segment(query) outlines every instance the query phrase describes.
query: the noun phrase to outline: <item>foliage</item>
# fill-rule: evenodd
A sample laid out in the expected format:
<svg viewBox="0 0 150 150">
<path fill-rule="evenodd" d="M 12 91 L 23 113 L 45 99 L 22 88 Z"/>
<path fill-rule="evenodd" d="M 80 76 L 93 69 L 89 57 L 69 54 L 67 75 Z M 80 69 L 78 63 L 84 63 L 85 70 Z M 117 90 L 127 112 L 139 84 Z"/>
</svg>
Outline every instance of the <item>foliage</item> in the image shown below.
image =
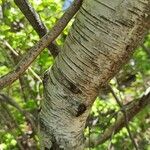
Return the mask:
<svg viewBox="0 0 150 150">
<path fill-rule="evenodd" d="M 39 38 L 37 34 L 14 3 L 12 0 L 0 0 L 1 7 L 0 12 L 0 25 L 1 29 L 0 40 L 0 77 L 11 71 L 11 69 L 15 66 L 16 62 L 12 56 L 12 52 L 11 48 L 21 56 L 27 52 L 38 40 Z M 17 81 L 3 90 L 4 93 L 15 100 L 24 111 L 32 114 L 33 120 L 37 120 L 36 115 L 43 97 L 42 93 L 43 87 L 41 81 L 44 71 L 50 67 L 53 64 L 54 60 L 46 48 L 32 64 L 31 69 L 28 69 L 24 75 Z M 115 77 L 110 83 L 116 94 L 122 102 L 124 104 L 125 104 L 141 96 L 146 89 L 150 86 L 150 55 L 146 49 L 141 45 L 134 54 L 133 57 Z M 4 105 L 0 105 L 0 149 L 5 150 L 11 149 L 16 150 L 22 146 L 26 148 L 31 147 L 37 149 L 39 142 L 37 135 L 33 130 L 30 122 L 26 119 L 25 115 L 10 105 L 1 103 Z M 98 96 L 92 108 L 88 125 L 85 131 L 85 135 L 88 139 L 92 133 L 96 136 L 103 133 L 106 128 L 111 124 L 115 122 L 115 115 L 120 109 L 114 98 L 109 90 L 105 90 Z M 147 108 L 136 116 L 129 124 L 132 134 L 140 149 L 146 150 L 150 150 L 150 130 L 149 126 L 150 122 L 150 114 Z M 49 29 L 53 26 L 63 13 L 63 0 L 30 0 L 31 3 L 40 15 L 47 28 Z M 112 148 L 118 150 L 120 149 L 129 150 L 133 149 L 133 145 L 128 135 L 126 128 L 123 128 L 118 134 L 112 135 L 112 139 L 92 149 L 94 150 Z M 64 41 L 72 22 L 68 26 L 61 35 L 57 38 L 57 44 L 61 46 L 63 45 Z M 145 39 L 144 45 L 150 52 L 150 33 Z M 9 48 L 7 44 L 10 44 Z"/>
</svg>

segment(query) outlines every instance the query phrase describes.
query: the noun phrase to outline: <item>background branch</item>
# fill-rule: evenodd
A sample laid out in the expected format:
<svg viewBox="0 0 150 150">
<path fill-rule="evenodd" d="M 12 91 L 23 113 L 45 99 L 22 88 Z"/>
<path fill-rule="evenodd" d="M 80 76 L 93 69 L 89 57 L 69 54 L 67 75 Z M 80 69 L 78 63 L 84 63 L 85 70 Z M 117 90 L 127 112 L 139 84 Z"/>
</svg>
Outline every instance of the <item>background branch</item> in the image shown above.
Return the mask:
<svg viewBox="0 0 150 150">
<path fill-rule="evenodd" d="M 9 109 L 6 104 L 2 103 L 0 106 L 0 119 L 1 117 L 0 123 L 6 126 L 8 130 L 6 131 L 15 137 L 14 127 L 15 129 L 16 127 L 23 136 L 23 133 L 21 129 L 16 121 L 10 112 Z M 20 139 L 19 141 L 17 137 L 15 140 L 17 141 L 17 145 L 20 150 L 25 150 L 22 143 L 21 144 Z"/>
<path fill-rule="evenodd" d="M 93 147 L 94 147 L 103 143 L 108 140 L 112 135 L 114 131 L 114 134 L 118 133 L 126 124 L 125 115 L 124 116 L 123 112 L 119 111 L 118 115 L 117 116 L 116 122 L 107 128 L 102 134 L 95 138 L 91 138 L 90 143 L 91 141 L 90 146 Z M 144 95 L 140 98 L 138 100 L 134 100 L 125 105 L 123 109 L 127 112 L 126 113 L 128 120 L 129 121 L 147 106 L 150 104 L 150 88 L 148 88 Z M 88 139 L 86 142 L 86 147 L 88 147 L 89 146 Z"/>
<path fill-rule="evenodd" d="M 1 89 L 9 85 L 13 82 L 19 78 L 19 76 L 23 74 L 30 65 L 36 58 L 44 48 L 45 48 L 53 41 L 57 38 L 57 37 L 63 30 L 66 26 L 70 20 L 80 7 L 82 3 L 82 0 L 75 0 L 74 2 L 67 10 L 64 14 L 58 21 L 55 25 L 46 35 L 42 37 L 40 41 L 35 44 L 35 46 L 30 49 L 27 54 L 23 57 L 15 68 L 11 72 L 0 78 L 0 89 Z"/>
<path fill-rule="evenodd" d="M 11 55 L 16 65 L 21 59 L 21 57 L 17 51 L 13 49 L 13 47 L 5 40 L 4 39 L 3 44 L 11 51 Z M 28 69 L 31 73 L 38 81 L 42 83 L 42 81 L 38 74 L 37 75 L 35 71 L 34 73 L 34 71 L 30 66 Z"/>
<path fill-rule="evenodd" d="M 126 109 L 122 108 L 124 107 L 117 95 L 115 93 L 113 89 L 110 85 L 108 85 L 111 92 L 115 99 L 117 103 L 120 107 L 124 115 L 125 122 L 125 126 L 129 135 L 130 138 L 136 150 L 138 150 L 138 147 L 134 139 L 129 126 L 128 118 L 127 114 Z"/>
<path fill-rule="evenodd" d="M 38 34 L 40 38 L 44 36 L 48 31 L 46 27 L 42 21 L 39 15 L 38 14 L 30 4 L 28 1 L 29 0 L 14 0 L 15 3 L 27 19 L 30 23 L 34 29 Z M 59 49 L 55 42 L 53 42 L 49 44 L 47 48 L 48 48 L 51 53 L 53 57 L 56 57 L 58 54 L 60 50 Z"/>
<path fill-rule="evenodd" d="M 1 104 L 5 103 L 10 105 L 16 108 L 19 112 L 25 116 L 27 121 L 31 124 L 33 130 L 36 134 L 37 129 L 35 123 L 33 119 L 33 116 L 25 110 L 21 108 L 18 104 L 19 103 L 15 103 L 17 102 L 15 101 L 11 98 L 9 97 L 4 94 L 0 93 L 0 102 Z"/>
<path fill-rule="evenodd" d="M 6 40 L 2 40 L 0 43 L 1 44 L 2 50 L 4 54 L 4 56 L 6 55 L 5 61 L 6 60 L 9 68 L 13 69 L 15 65 L 18 65 L 16 64 L 20 61 L 21 57 L 21 54 L 20 54 L 14 49 L 13 48 Z M 29 100 L 31 97 L 31 90 L 30 86 L 28 82 L 27 73 L 23 74 L 25 75 L 19 77 L 19 81 L 21 93 L 25 102 Z M 42 83 L 42 82 L 41 78 L 37 75 L 31 67 L 31 65 L 28 69 L 29 71 L 35 79 L 41 83 Z M 10 67 L 8 65 L 11 64 Z"/>
</svg>

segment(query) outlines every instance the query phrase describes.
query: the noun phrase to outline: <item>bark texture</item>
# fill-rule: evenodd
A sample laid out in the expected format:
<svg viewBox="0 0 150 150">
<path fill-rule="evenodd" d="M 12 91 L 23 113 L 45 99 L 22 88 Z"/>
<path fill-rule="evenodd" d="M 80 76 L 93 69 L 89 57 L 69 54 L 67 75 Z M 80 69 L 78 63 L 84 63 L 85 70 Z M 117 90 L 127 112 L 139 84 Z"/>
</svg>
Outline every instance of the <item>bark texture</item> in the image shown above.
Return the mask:
<svg viewBox="0 0 150 150">
<path fill-rule="evenodd" d="M 150 0 L 114 0 L 116 1 L 108 0 L 84 0 L 83 4 L 77 15 L 74 24 L 73 22 L 72 28 L 65 42 L 63 49 L 59 54 L 55 61 L 54 65 L 46 72 L 43 80 L 44 86 L 44 91 L 45 99 L 42 104 L 42 108 L 40 114 L 40 118 L 41 136 L 43 140 L 43 149 L 53 149 L 58 150 L 62 149 L 67 150 L 82 150 L 84 147 L 84 138 L 83 133 L 87 116 L 88 116 L 91 106 L 99 91 L 100 87 L 104 86 L 118 71 L 121 67 L 130 57 L 134 50 L 140 43 L 150 27 Z"/>
</svg>

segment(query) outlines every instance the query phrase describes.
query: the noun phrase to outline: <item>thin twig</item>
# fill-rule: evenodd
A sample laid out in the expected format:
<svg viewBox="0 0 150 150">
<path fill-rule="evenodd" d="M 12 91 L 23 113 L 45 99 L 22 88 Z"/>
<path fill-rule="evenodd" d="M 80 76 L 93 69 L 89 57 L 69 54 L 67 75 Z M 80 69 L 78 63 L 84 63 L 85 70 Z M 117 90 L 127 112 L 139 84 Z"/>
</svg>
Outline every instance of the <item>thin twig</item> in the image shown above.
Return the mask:
<svg viewBox="0 0 150 150">
<path fill-rule="evenodd" d="M 6 103 L 14 107 L 18 110 L 19 110 L 20 113 L 24 115 L 26 119 L 31 125 L 34 132 L 38 131 L 37 130 L 35 123 L 33 120 L 33 118 L 31 114 L 30 114 L 26 111 L 21 108 L 18 104 L 19 103 L 15 103 L 17 102 L 15 101 L 11 98 L 7 96 L 4 94 L 0 93 L 0 102 L 1 104 Z"/>
<path fill-rule="evenodd" d="M 115 128 L 114 128 L 110 137 L 110 142 L 108 146 L 108 150 L 112 149 L 111 148 L 112 143 L 112 139 L 115 133 Z M 115 119 L 118 120 L 116 119 L 117 115 L 116 114 Z M 114 122 L 116 123 L 116 121 Z"/>
<path fill-rule="evenodd" d="M 22 144 L 18 139 L 18 138 L 15 137 L 15 134 L 17 134 L 12 132 L 14 131 L 10 131 L 11 130 L 10 127 L 7 122 L 5 116 L 4 117 L 1 113 L 0 116 L 1 120 L 4 120 L 5 125 L 6 123 L 7 128 L 9 128 L 9 132 L 9 133 L 13 135 L 17 142 L 17 144 L 20 150 L 25 150 Z"/>
<path fill-rule="evenodd" d="M 15 61 L 15 63 L 18 63 L 21 58 L 21 57 L 18 52 L 14 49 L 13 48 L 6 40 L 3 40 L 3 44 L 11 51 L 14 57 Z M 28 69 L 35 78 L 39 81 L 41 82 L 39 83 L 42 83 L 42 79 L 37 75 L 39 74 L 35 74 L 37 73 L 30 67 L 28 67 Z"/>
<path fill-rule="evenodd" d="M 0 43 L 2 45 L 2 49 L 5 49 L 3 50 L 4 52 L 4 56 L 5 54 L 7 58 L 8 57 L 9 58 L 5 60 L 8 61 L 8 65 L 11 64 L 11 68 L 15 68 L 13 67 L 20 61 L 21 57 L 21 55 L 14 49 L 13 48 L 6 40 L 1 40 Z M 22 75 L 24 76 L 20 76 L 19 79 L 21 93 L 23 98 L 25 102 L 30 98 L 31 94 L 30 95 L 31 91 L 29 87 L 29 84 L 28 84 L 26 75 Z M 40 81 L 41 84 L 42 82 L 42 81 L 40 77 L 34 72 L 30 66 L 28 69 L 35 78 Z"/>
<path fill-rule="evenodd" d="M 17 51 L 14 49 L 13 48 L 6 40 L 1 40 L 0 43 L 2 46 L 2 50 L 4 51 L 4 55 L 6 55 L 6 58 L 9 58 L 5 60 L 8 61 L 8 65 L 11 64 L 10 67 L 13 68 L 14 68 L 15 65 L 20 61 L 21 57 L 21 55 L 19 55 Z M 21 93 L 23 98 L 25 102 L 30 98 L 30 94 L 28 94 L 32 92 L 31 91 L 29 87 L 29 84 L 28 84 L 26 75 L 22 76 L 20 76 L 19 79 Z M 34 75 L 36 79 L 40 80 L 41 83 L 42 81 L 39 76 L 35 73 L 34 74 L 31 72 L 34 72 L 31 68 L 30 66 L 28 70 Z"/>
<path fill-rule="evenodd" d="M 20 111 L 22 113 L 25 111 L 17 104 L 19 103 L 17 103 L 12 99 L 4 94 L 0 93 L 0 103 L 6 103 L 14 107 Z"/>
<path fill-rule="evenodd" d="M 120 114 L 117 115 L 117 119 L 115 123 L 109 126 L 109 127 L 103 132 L 104 133 L 95 138 L 94 137 L 90 139 L 91 143 L 90 146 L 93 147 L 94 147 L 103 143 L 109 139 L 110 139 L 111 136 L 114 131 L 114 134 L 118 133 L 126 124 L 125 116 L 124 115 L 122 111 L 121 112 L 119 111 Z M 137 99 L 134 100 L 125 105 L 123 109 L 127 110 L 126 111 L 127 116 L 128 120 L 129 121 L 146 107 L 150 105 L 150 88 L 148 88 L 145 92 L 145 93 L 141 98 Z M 84 146 L 89 147 L 89 144 L 87 140 Z"/>
<path fill-rule="evenodd" d="M 40 41 L 36 43 L 34 47 L 29 50 L 27 54 L 23 57 L 15 68 L 10 72 L 4 76 L 3 75 L 0 79 L 0 89 L 1 89 L 9 85 L 19 78 L 19 76 L 23 74 L 27 69 L 30 65 L 42 51 L 45 48 L 53 41 L 54 41 L 63 30 L 66 26 L 72 17 L 77 11 L 81 5 L 82 4 L 82 0 L 75 0 L 74 2 L 67 10 L 64 14 L 58 21 L 55 25 L 46 35 L 42 37 Z"/>
<path fill-rule="evenodd" d="M 2 109 L 1 110 L 2 112 L 6 112 L 7 116 L 8 114 L 9 120 L 5 121 L 7 123 L 8 127 L 8 128 L 12 128 L 11 124 L 13 123 L 15 128 L 17 128 L 23 136 L 24 135 L 25 135 L 23 131 L 21 129 L 19 125 L 16 120 L 15 120 L 8 107 L 5 103 L 1 103 Z M 22 150 L 26 149 L 22 147 L 24 149 L 21 149 L 22 144 L 21 143 L 19 140 L 20 139 L 15 138 L 17 139 L 18 146 L 19 146 L 21 150 Z M 16 137 L 16 136 L 13 132 L 12 130 L 12 132 L 14 137 Z M 32 127 L 33 130 L 34 135 L 36 133 Z M 34 139 L 37 143 L 37 140 L 34 136 Z M 30 149 L 32 148 L 28 147 L 29 150 L 32 150 Z M 28 116 L 29 118 L 29 113 Z M 32 126 L 32 124 L 30 125 Z"/>
<path fill-rule="evenodd" d="M 120 101 L 118 97 L 115 93 L 113 89 L 110 85 L 108 85 L 111 92 L 115 99 L 117 103 L 120 107 L 124 115 L 125 121 L 125 125 L 128 132 L 130 138 L 136 150 L 138 150 L 138 147 L 134 139 L 130 129 L 129 126 L 128 122 L 129 124 L 128 118 L 126 112 L 126 111 L 123 107 L 123 105 Z"/>
</svg>

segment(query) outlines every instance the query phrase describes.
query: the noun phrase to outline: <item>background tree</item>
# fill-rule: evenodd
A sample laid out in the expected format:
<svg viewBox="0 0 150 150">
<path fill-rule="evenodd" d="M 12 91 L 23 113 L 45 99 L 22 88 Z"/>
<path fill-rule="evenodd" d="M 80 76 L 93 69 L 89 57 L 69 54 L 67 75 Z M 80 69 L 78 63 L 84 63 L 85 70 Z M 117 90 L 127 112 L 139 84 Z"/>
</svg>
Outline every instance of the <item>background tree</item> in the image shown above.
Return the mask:
<svg viewBox="0 0 150 150">
<path fill-rule="evenodd" d="M 144 44 L 139 48 L 130 61 L 115 77 L 108 86 L 108 81 L 115 75 L 122 66 L 130 57 L 134 50 L 139 44 L 149 29 L 149 1 L 120 1 L 116 2 L 91 0 L 84 1 L 70 32 L 66 39 L 68 28 L 62 31 L 66 25 L 79 8 L 82 1 L 76 0 L 73 4 L 56 24 L 55 23 L 61 13 L 62 2 L 60 1 L 60 5 L 58 10 L 58 3 L 46 1 L 37 3 L 31 1 L 36 11 L 32 8 L 27 0 L 19 1 L 15 0 L 15 4 L 11 1 L 1 1 L 1 24 L 2 28 L 1 39 L 1 64 L 0 73 L 3 75 L 12 70 L 10 73 L 0 78 L 0 88 L 6 87 L 0 97 L 1 103 L 1 122 L 2 126 L 1 139 L 1 147 L 7 149 L 17 147 L 20 149 L 37 149 L 39 141 L 36 134 L 37 130 L 36 123 L 38 120 L 36 116 L 39 103 L 42 100 L 42 107 L 40 115 L 40 122 L 42 138 L 44 147 L 48 149 L 62 149 L 82 149 L 84 146 L 83 132 L 85 128 L 86 147 L 94 147 L 98 149 L 108 147 L 109 150 L 114 147 L 119 149 L 123 147 L 120 137 L 124 142 L 127 141 L 126 145 L 131 149 L 133 145 L 137 149 L 148 149 L 148 140 L 143 138 L 142 134 L 149 137 L 148 124 L 148 111 L 145 107 L 149 104 L 149 93 L 147 89 L 149 85 L 149 49 L 149 36 L 147 36 Z M 31 67 L 31 63 L 45 47 L 48 47 L 52 55 L 56 57 L 54 65 L 53 62 L 53 58 L 49 56 L 48 52 L 46 49 L 36 60 Z M 43 101 L 41 78 L 45 70 L 53 63 L 53 67 L 45 73 L 43 82 L 44 86 L 45 99 Z M 128 121 L 132 119 L 135 115 L 143 109 L 145 110 L 137 116 L 146 121 L 146 123 L 135 120 L 128 125 Z M 41 38 L 47 31 L 47 27 L 51 28 L 54 23 L 55 25 L 34 47 L 33 45 L 39 39 L 33 29 L 33 27 Z M 127 132 L 124 128 L 113 139 L 112 136 L 126 125 Z M 26 21 L 24 17 L 16 7 L 16 4 L 28 20 L 30 24 Z M 19 77 L 19 82 L 15 82 L 12 87 L 9 85 Z M 32 47 L 25 56 L 23 50 L 28 49 Z M 60 34 L 56 42 L 50 43 Z M 96 100 L 89 115 L 90 109 L 95 99 Z M 146 96 L 141 96 L 144 91 L 147 91 Z M 111 140 L 102 145 L 109 137 Z M 36 12 L 40 14 L 44 24 Z M 62 51 L 58 45 L 63 45 Z M 22 75 L 27 68 L 29 70 L 23 75 Z M 125 138 L 129 134 L 130 138 Z M 138 129 L 140 134 L 137 133 Z"/>
</svg>

